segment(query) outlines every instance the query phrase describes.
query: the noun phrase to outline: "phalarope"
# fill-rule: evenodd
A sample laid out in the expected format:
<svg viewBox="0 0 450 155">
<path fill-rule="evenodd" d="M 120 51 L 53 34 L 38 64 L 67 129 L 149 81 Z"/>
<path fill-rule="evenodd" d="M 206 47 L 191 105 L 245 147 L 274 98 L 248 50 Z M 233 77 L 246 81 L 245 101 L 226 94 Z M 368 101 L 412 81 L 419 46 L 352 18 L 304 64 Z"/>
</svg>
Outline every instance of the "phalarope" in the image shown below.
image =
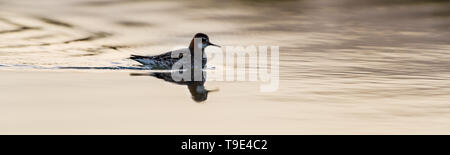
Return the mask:
<svg viewBox="0 0 450 155">
<path fill-rule="evenodd" d="M 172 69 L 172 66 L 184 56 L 180 54 L 178 57 L 173 57 L 173 53 L 171 53 L 175 51 L 171 51 L 166 53 L 158 55 L 153 56 L 149 56 L 131 55 L 130 59 L 134 60 L 138 62 L 147 67 L 149 67 L 152 69 L 161 69 L 168 70 Z M 185 52 L 189 52 L 191 56 L 191 61 L 192 65 L 191 65 L 193 68 L 194 56 L 195 55 L 194 51 L 196 52 L 195 48 L 195 44 L 197 44 L 198 49 L 201 49 L 202 63 L 202 68 L 205 68 L 207 60 L 207 59 L 204 52 L 206 47 L 211 46 L 221 47 L 215 44 L 214 44 L 209 41 L 209 37 L 206 34 L 202 33 L 197 33 L 191 41 L 189 47 L 186 49 L 179 49 L 182 50 L 189 50 Z M 201 44 L 199 41 L 198 43 L 194 41 L 196 38 L 201 39 Z"/>
</svg>

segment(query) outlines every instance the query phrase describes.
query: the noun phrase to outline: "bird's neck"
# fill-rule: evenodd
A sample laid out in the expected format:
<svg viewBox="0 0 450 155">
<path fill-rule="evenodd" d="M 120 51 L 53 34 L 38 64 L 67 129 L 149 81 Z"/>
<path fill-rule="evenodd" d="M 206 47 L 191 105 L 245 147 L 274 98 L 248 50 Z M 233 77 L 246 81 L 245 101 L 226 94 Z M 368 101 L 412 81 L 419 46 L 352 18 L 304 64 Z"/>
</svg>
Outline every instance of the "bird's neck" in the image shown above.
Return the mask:
<svg viewBox="0 0 450 155">
<path fill-rule="evenodd" d="M 192 40 L 189 46 L 189 48 L 191 56 L 194 56 L 195 48 L 196 50 L 195 45 L 194 40 Z M 205 55 L 204 50 L 205 52 L 205 48 L 200 48 L 202 49 L 197 49 L 197 50 L 201 50 L 202 56 L 203 57 Z M 199 52 L 201 51 L 196 51 Z"/>
</svg>

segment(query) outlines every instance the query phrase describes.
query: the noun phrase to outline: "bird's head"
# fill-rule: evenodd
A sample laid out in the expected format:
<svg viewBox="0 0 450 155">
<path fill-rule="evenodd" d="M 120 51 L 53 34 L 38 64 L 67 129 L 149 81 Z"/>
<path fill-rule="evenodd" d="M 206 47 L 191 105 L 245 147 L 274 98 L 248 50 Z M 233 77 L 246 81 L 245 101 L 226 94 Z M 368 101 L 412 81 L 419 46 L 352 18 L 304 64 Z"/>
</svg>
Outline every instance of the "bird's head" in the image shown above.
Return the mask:
<svg viewBox="0 0 450 155">
<path fill-rule="evenodd" d="M 203 49 L 209 46 L 213 46 L 220 47 L 219 45 L 214 44 L 209 41 L 209 37 L 206 34 L 202 33 L 197 33 L 194 37 L 191 42 L 190 47 L 192 50 L 194 47 L 195 46 L 199 46 L 197 47 Z M 194 41 L 197 40 L 197 42 Z M 200 42 L 201 40 L 201 44 Z M 198 45 L 195 45 L 196 44 Z"/>
</svg>

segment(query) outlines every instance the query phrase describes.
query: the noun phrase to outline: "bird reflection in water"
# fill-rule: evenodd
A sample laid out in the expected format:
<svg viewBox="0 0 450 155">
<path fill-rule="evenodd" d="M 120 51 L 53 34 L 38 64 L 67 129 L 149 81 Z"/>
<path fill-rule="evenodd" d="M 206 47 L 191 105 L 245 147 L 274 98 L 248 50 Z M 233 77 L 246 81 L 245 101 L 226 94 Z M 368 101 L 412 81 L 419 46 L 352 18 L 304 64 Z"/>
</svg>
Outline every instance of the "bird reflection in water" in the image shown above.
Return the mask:
<svg viewBox="0 0 450 155">
<path fill-rule="evenodd" d="M 189 91 L 192 96 L 192 99 L 197 102 L 202 102 L 206 100 L 207 100 L 208 94 L 209 93 L 218 91 L 218 89 L 210 90 L 205 89 L 206 73 L 205 71 L 202 71 L 202 75 L 203 75 L 201 80 L 194 80 L 192 75 L 192 80 L 189 81 L 185 80 L 181 80 L 179 81 L 174 79 L 174 76 L 176 79 L 178 75 L 181 75 L 180 71 L 173 71 L 169 72 L 161 72 L 141 73 L 131 73 L 130 76 L 152 76 L 165 81 L 168 82 L 180 85 L 187 85 Z M 193 73 L 193 70 L 190 72 Z"/>
</svg>

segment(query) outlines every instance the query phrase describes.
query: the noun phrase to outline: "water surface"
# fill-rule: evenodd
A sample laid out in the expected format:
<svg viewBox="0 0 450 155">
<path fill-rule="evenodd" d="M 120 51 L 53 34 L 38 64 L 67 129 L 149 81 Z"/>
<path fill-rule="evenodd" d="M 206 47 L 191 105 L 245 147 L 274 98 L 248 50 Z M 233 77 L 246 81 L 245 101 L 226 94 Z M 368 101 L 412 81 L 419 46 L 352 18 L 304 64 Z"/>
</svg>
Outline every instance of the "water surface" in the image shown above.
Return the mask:
<svg viewBox="0 0 450 155">
<path fill-rule="evenodd" d="M 400 134 L 449 133 L 450 129 L 450 19 L 449 1 L 443 0 L 426 1 L 422 0 L 365 1 L 351 0 L 308 0 L 256 1 L 248 0 L 214 1 L 198 0 L 182 1 L 108 0 L 89 1 L 85 0 L 58 1 L 54 0 L 32 1 L 0 1 L 0 133 L 7 134 L 31 133 L 36 134 L 62 133 L 67 134 L 317 134 Z M 130 74 L 145 74 L 149 73 L 127 58 L 131 54 L 154 55 L 180 47 L 186 47 L 193 35 L 198 32 L 208 33 L 212 42 L 222 45 L 280 45 L 280 87 L 276 92 L 264 93 L 259 91 L 260 82 L 207 81 L 204 85 L 206 89 L 219 91 L 209 93 L 206 100 L 199 103 L 192 99 L 192 94 L 186 85 L 175 84 L 152 76 L 130 76 Z M 220 66 L 217 61 L 208 61 L 210 66 Z M 208 48 L 207 52 L 214 53 L 221 49 Z"/>
</svg>

